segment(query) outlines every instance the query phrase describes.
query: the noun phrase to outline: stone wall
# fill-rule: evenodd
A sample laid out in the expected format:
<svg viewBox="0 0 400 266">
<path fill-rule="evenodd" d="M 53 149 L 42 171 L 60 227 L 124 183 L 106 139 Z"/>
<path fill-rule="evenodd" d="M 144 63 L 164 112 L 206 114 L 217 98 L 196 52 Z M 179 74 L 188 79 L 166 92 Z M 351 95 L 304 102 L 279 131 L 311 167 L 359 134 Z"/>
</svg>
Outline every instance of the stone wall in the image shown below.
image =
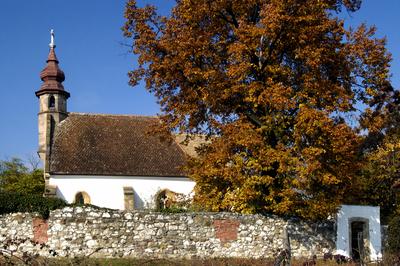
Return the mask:
<svg viewBox="0 0 400 266">
<path fill-rule="evenodd" d="M 275 216 L 245 215 L 226 213 L 192 213 L 170 214 L 142 211 L 122 211 L 103 209 L 96 209 L 92 207 L 68 207 L 63 209 L 51 212 L 49 220 L 43 220 L 31 214 L 12 214 L 0 216 L 0 242 L 4 243 L 12 239 L 16 240 L 8 248 L 22 253 L 25 251 L 47 256 L 54 254 L 58 256 L 80 256 L 117 257 L 128 256 L 132 257 L 167 258 L 243 257 L 251 258 L 274 257 L 283 247 L 284 238 L 283 231 L 286 226 L 289 236 L 293 257 L 309 257 L 313 255 L 321 256 L 325 253 L 334 251 L 335 245 L 335 230 L 333 222 L 319 223 L 308 223 L 292 219 L 286 220 Z"/>
</svg>

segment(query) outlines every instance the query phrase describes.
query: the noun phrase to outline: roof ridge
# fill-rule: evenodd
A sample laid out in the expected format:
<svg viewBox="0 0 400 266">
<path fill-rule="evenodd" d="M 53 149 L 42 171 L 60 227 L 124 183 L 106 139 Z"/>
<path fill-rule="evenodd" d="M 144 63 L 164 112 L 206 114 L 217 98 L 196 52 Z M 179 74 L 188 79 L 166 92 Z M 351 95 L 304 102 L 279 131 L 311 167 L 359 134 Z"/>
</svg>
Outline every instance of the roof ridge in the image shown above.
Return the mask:
<svg viewBox="0 0 400 266">
<path fill-rule="evenodd" d="M 105 116 L 122 117 L 130 117 L 147 118 L 155 118 L 159 119 L 159 116 L 155 115 L 147 115 L 129 114 L 112 114 L 96 113 L 92 113 L 74 112 L 69 112 L 69 115 L 76 115 L 93 116 Z"/>
</svg>

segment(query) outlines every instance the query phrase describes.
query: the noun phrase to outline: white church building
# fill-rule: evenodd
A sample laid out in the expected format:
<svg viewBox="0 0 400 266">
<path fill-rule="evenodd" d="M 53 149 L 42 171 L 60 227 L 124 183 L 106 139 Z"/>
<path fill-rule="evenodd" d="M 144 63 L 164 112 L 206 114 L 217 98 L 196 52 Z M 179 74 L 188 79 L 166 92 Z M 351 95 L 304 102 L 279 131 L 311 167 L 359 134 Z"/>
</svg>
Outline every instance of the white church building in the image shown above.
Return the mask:
<svg viewBox="0 0 400 266">
<path fill-rule="evenodd" d="M 68 112 L 67 101 L 70 95 L 64 88 L 62 83 L 65 79 L 64 73 L 58 66 L 59 62 L 55 53 L 54 35 L 53 33 L 46 67 L 41 71 L 40 76 L 43 82 L 36 95 L 39 99 L 40 110 L 38 115 L 39 145 L 38 153 L 43 163 L 45 176 L 46 196 L 55 196 L 63 199 L 70 203 L 88 203 L 99 206 L 116 209 L 132 209 L 150 207 L 154 206 L 156 193 L 166 191 L 187 195 L 191 193 L 195 183 L 187 177 L 182 168 L 189 154 L 194 154 L 190 147 L 179 144 L 175 136 L 160 136 L 152 133 L 160 123 L 158 117 L 146 116 L 94 114 L 76 113 Z"/>
</svg>

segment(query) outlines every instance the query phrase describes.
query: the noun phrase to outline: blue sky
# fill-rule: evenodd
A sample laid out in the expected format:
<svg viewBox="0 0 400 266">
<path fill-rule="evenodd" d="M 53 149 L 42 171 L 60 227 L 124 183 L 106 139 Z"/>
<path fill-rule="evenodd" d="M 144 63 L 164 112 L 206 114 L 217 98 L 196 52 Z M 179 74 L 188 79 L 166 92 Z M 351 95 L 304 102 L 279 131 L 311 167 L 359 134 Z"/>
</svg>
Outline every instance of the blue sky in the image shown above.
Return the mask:
<svg viewBox="0 0 400 266">
<path fill-rule="evenodd" d="M 68 111 L 76 112 L 155 115 L 160 111 L 154 97 L 145 91 L 142 85 L 134 88 L 128 86 L 127 72 L 135 66 L 135 59 L 121 43 L 125 42 L 120 29 L 124 22 L 123 13 L 125 0 L 70 0 L 66 1 L 56 0 L 31 1 L 27 0 L 1 0 L 0 9 L 0 160 L 8 159 L 15 156 L 25 159 L 30 155 L 37 153 L 37 123 L 38 101 L 34 93 L 41 85 L 39 74 L 44 67 L 48 51 L 49 31 L 52 27 L 55 31 L 57 46 L 56 50 L 60 65 L 66 76 L 65 89 L 71 93 L 68 103 Z M 400 37 L 399 24 L 400 0 L 365 0 L 361 10 L 353 14 L 344 14 L 348 25 L 357 25 L 362 22 L 378 26 L 378 36 L 388 36 L 388 49 L 393 55 L 392 72 L 393 76 L 392 81 L 396 88 L 400 88 Z M 138 3 L 156 3 L 165 14 L 173 4 L 174 0 L 144 1 Z"/>
</svg>

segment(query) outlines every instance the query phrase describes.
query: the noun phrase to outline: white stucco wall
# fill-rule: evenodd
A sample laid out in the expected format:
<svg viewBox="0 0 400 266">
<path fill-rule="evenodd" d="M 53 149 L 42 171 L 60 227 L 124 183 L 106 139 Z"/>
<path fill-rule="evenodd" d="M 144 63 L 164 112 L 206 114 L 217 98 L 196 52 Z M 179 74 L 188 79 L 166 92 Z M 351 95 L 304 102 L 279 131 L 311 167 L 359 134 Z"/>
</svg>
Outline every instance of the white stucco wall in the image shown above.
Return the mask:
<svg viewBox="0 0 400 266">
<path fill-rule="evenodd" d="M 135 208 L 152 207 L 154 202 L 154 196 L 160 189 L 169 189 L 175 192 L 187 194 L 191 193 L 196 182 L 184 177 L 151 177 L 107 176 L 90 176 L 68 175 L 52 175 L 49 181 L 51 185 L 57 185 L 57 196 L 71 203 L 75 200 L 75 195 L 79 192 L 84 191 L 90 196 L 91 204 L 103 207 L 115 209 L 124 209 L 124 198 L 123 187 L 132 187 L 134 191 Z"/>
<path fill-rule="evenodd" d="M 380 214 L 380 208 L 371 206 L 346 205 L 342 205 L 342 206 L 338 213 L 337 218 L 337 239 L 336 241 L 337 253 L 348 257 L 351 255 L 350 252 L 351 248 L 350 239 L 350 224 L 352 220 L 357 220 L 357 218 L 368 220 L 369 234 L 369 245 L 370 259 L 373 261 L 380 260 L 382 257 L 381 246 L 381 237 Z"/>
</svg>

